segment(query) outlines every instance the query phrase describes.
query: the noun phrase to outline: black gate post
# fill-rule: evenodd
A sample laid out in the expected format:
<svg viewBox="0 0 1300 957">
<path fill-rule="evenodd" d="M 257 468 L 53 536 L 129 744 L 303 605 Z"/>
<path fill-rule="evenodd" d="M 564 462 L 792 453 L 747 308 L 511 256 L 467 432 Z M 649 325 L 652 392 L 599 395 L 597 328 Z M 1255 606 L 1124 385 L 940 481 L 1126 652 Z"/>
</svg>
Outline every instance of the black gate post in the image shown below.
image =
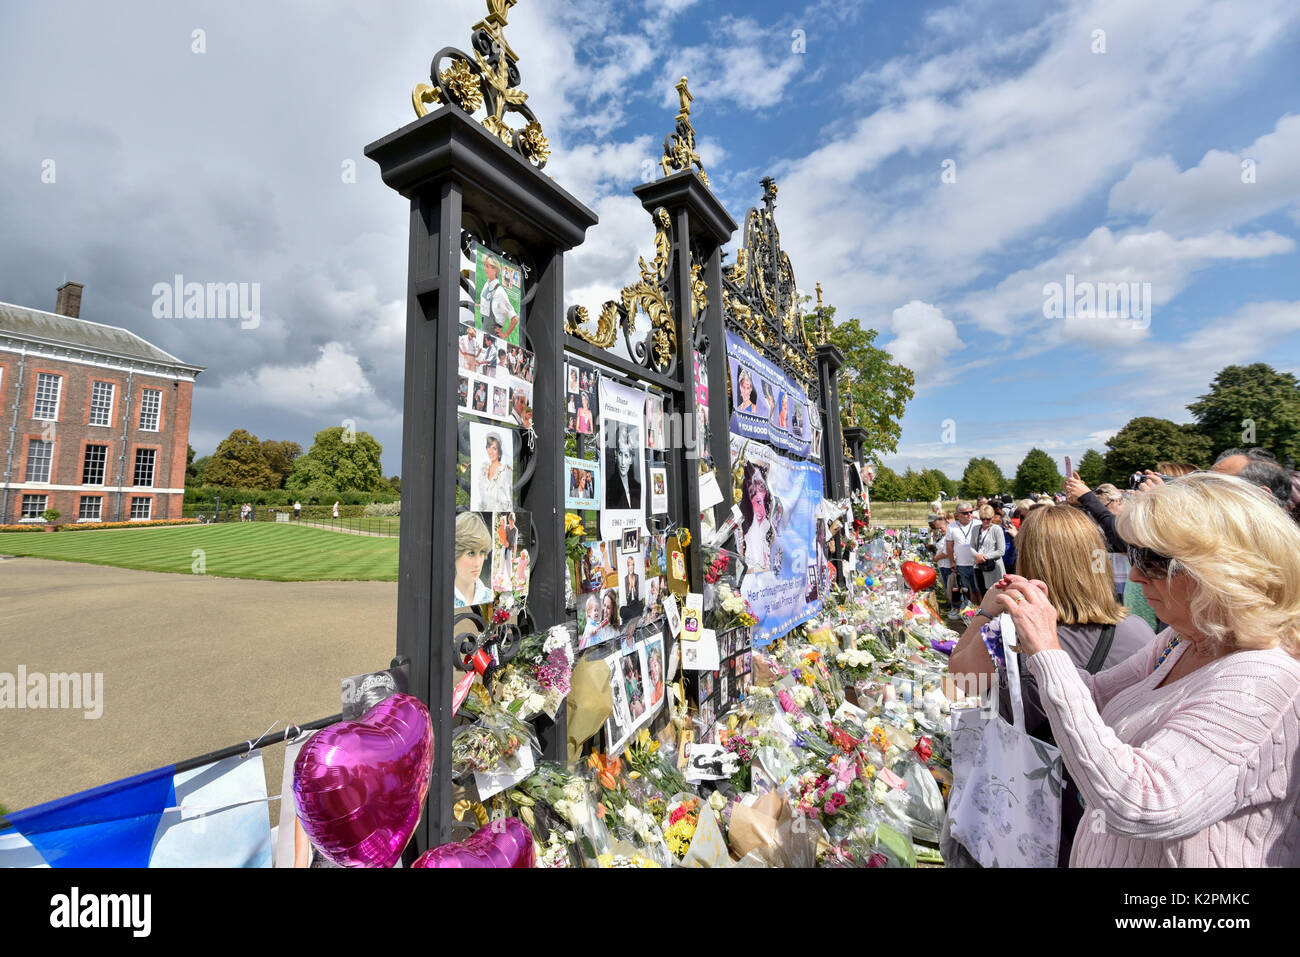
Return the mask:
<svg viewBox="0 0 1300 957">
<path fill-rule="evenodd" d="M 678 322 L 679 349 L 685 406 L 683 412 L 691 426 L 682 428 L 683 436 L 696 435 L 696 448 L 687 453 L 703 454 L 704 436 L 696 434 L 696 381 L 692 350 L 701 352 L 702 372 L 709 389 L 709 442 L 707 450 L 725 498 L 714 510 L 719 525 L 732 506 L 729 458 L 726 347 L 722 315 L 722 246 L 729 241 L 738 226 L 721 203 L 691 168 L 654 181 L 639 186 L 632 190 L 649 213 L 662 206 L 671 218 L 673 251 L 669 293 Z M 686 517 L 691 524 L 700 512 L 696 459 L 693 454 L 686 459 Z M 698 543 L 689 548 L 692 589 L 702 589 L 702 577 L 697 581 L 697 568 L 702 573 Z M 696 315 L 693 280 L 704 283 L 706 302 L 701 316 Z M 693 275 L 694 266 L 700 266 L 700 276 Z"/>
<path fill-rule="evenodd" d="M 853 460 L 860 468 L 864 465 L 863 457 L 867 431 L 859 426 L 852 426 L 844 430 L 844 437 L 852 454 Z"/>
<path fill-rule="evenodd" d="M 538 555 L 533 567 L 528 608 L 534 629 L 564 622 L 562 478 L 563 440 L 562 398 L 563 252 L 580 244 L 596 215 L 458 107 L 449 103 L 366 147 L 365 154 L 379 165 L 384 183 L 411 200 L 403 439 L 402 502 L 396 654 L 410 659 L 411 690 L 429 706 L 435 728 L 435 770 L 425 812 L 412 844 L 416 853 L 450 840 L 453 649 L 453 581 L 458 449 L 457 381 L 461 286 L 462 229 L 468 224 L 523 253 L 535 270 L 526 281 L 536 289 L 522 310 L 523 338 L 535 353 L 533 471 L 517 506 L 531 510 Z M 526 446 L 524 432 L 515 433 L 519 445 Z"/>
<path fill-rule="evenodd" d="M 823 344 L 817 347 L 817 363 L 820 387 L 826 413 L 823 434 L 823 460 L 826 470 L 824 478 L 826 496 L 837 501 L 845 497 L 848 491 L 844 486 L 843 434 L 840 413 L 838 386 L 838 373 L 843 363 L 843 355 L 835 345 Z"/>
</svg>

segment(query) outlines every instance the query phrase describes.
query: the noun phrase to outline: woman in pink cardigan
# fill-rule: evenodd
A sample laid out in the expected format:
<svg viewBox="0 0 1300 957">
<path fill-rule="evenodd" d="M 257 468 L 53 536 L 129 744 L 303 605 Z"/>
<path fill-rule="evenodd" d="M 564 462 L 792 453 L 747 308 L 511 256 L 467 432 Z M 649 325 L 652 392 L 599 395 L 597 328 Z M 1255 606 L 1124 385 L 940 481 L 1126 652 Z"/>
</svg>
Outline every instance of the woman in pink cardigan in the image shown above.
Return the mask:
<svg viewBox="0 0 1300 957">
<path fill-rule="evenodd" d="M 1244 480 L 1212 473 L 1195 473 L 1134 497 L 1119 520 L 1119 534 L 1131 544 L 1132 575 L 1159 618 L 1170 624 L 1147 650 L 1093 677 L 1077 668 L 1057 643 L 1056 615 L 1043 583 L 1009 575 L 999 583 L 999 609 L 1010 613 L 1064 761 L 1088 806 L 1071 854 L 1072 867 L 1300 867 L 1300 649 L 1300 528 L 1273 502 Z"/>
</svg>

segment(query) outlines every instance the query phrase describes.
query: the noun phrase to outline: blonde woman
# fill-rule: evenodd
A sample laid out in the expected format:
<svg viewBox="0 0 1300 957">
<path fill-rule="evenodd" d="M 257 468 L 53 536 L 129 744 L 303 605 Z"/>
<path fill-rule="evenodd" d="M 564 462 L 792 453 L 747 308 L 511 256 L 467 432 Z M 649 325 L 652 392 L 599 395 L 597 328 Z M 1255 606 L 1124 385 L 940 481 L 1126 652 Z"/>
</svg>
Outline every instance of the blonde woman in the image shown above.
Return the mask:
<svg viewBox="0 0 1300 957">
<path fill-rule="evenodd" d="M 454 604 L 456 608 L 482 604 L 491 601 L 493 597 L 492 590 L 481 581 L 482 569 L 492 546 L 492 539 L 486 523 L 476 512 L 462 512 L 456 517 Z"/>
<path fill-rule="evenodd" d="M 1155 636 L 1147 622 L 1130 614 L 1114 600 L 1108 561 L 1098 563 L 1095 556 L 1106 554 L 1101 531 L 1085 514 L 1067 504 L 1034 509 L 1024 520 L 1017 538 L 1017 565 L 1022 577 L 1045 581 L 1056 616 L 1056 640 L 1075 667 L 1094 673 L 1113 666 L 1148 648 Z M 980 628 L 999 614 L 999 588 L 991 588 L 949 659 L 949 671 L 962 686 L 974 692 L 999 676 L 980 636 Z M 1026 665 L 1021 668 L 1026 730 L 1033 737 L 1051 742 L 1052 736 L 1035 678 Z M 1075 790 L 1067 780 L 1062 807 L 1062 828 L 1059 861 L 1064 867 L 1069 859 L 1071 844 L 1082 814 Z M 1009 694 L 998 694 L 1004 715 L 1010 719 Z"/>
<path fill-rule="evenodd" d="M 1003 529 L 992 521 L 997 513 L 992 506 L 986 504 L 979 507 L 980 526 L 971 534 L 971 546 L 974 552 L 974 567 L 980 590 L 985 593 L 1006 574 L 1002 558 L 1006 550 L 1006 542 Z"/>
<path fill-rule="evenodd" d="M 1171 625 L 1141 653 L 1096 676 L 1081 674 L 1058 640 L 1058 617 L 1048 583 L 1012 576 L 998 586 L 997 610 L 1009 612 L 1066 765 L 1085 799 L 1089 820 L 1079 828 L 1070 866 L 1179 867 L 1300 867 L 1300 783 L 1296 766 L 1300 727 L 1300 530 L 1281 508 L 1244 479 L 1199 472 L 1134 496 L 1119 517 L 1119 532 L 1131 546 L 1132 573 L 1159 617 Z"/>
</svg>

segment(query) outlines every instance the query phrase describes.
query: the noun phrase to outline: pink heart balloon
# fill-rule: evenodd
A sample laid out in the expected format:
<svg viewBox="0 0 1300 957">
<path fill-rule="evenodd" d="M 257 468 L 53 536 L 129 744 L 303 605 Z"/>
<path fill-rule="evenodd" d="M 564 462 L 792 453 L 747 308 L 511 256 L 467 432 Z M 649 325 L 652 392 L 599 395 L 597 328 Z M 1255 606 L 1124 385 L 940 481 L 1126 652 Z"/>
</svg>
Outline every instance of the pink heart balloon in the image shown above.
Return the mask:
<svg viewBox="0 0 1300 957">
<path fill-rule="evenodd" d="M 915 592 L 924 590 L 932 586 L 936 579 L 935 568 L 912 561 L 904 562 L 901 568 L 903 578 L 911 590 Z"/>
<path fill-rule="evenodd" d="M 514 818 L 504 818 L 481 828 L 465 841 L 432 848 L 423 853 L 412 866 L 416 868 L 533 868 L 535 861 L 535 850 L 532 834 L 522 822 Z"/>
<path fill-rule="evenodd" d="M 420 818 L 431 780 L 434 737 L 430 714 L 419 698 L 397 693 L 374 706 L 358 720 L 337 723 L 315 733 L 301 750 L 294 766 L 293 788 L 298 817 L 311 841 L 330 861 L 345 867 L 392 867 L 407 845 Z"/>
</svg>

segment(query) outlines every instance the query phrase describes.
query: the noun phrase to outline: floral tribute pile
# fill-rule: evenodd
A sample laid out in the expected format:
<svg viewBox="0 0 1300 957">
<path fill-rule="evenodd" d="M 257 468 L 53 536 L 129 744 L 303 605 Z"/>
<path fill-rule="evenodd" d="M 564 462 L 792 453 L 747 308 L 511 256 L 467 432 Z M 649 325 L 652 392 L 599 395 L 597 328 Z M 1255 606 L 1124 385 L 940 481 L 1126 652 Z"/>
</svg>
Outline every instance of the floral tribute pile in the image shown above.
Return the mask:
<svg viewBox="0 0 1300 957">
<path fill-rule="evenodd" d="M 457 743 L 458 770 L 471 771 L 492 817 L 517 816 L 533 831 L 539 867 L 908 867 L 941 862 L 937 850 L 950 784 L 950 700 L 945 689 L 946 656 L 934 647 L 956 639 L 937 612 L 932 593 L 919 596 L 909 590 L 900 573 L 901 564 L 921 558 L 921 542 L 904 531 L 860 531 L 856 564 L 823 601 L 822 615 L 769 646 L 753 648 L 752 682 L 737 705 L 724 714 L 701 716 L 687 698 L 676 661 L 668 669 L 664 714 L 611 749 L 609 738 L 592 729 L 575 757 L 572 726 L 585 723 L 570 708 L 570 763 L 541 760 L 537 739 L 519 727 L 555 715 L 569 693 L 581 694 L 573 634 L 561 627 L 527 640 L 511 665 L 489 675 L 491 704 L 476 699 L 471 708 L 475 732 Z M 706 623 L 720 629 L 752 624 L 752 613 L 737 593 L 726 557 L 708 556 Z M 535 761 L 519 761 L 519 753 L 531 747 Z"/>
</svg>

